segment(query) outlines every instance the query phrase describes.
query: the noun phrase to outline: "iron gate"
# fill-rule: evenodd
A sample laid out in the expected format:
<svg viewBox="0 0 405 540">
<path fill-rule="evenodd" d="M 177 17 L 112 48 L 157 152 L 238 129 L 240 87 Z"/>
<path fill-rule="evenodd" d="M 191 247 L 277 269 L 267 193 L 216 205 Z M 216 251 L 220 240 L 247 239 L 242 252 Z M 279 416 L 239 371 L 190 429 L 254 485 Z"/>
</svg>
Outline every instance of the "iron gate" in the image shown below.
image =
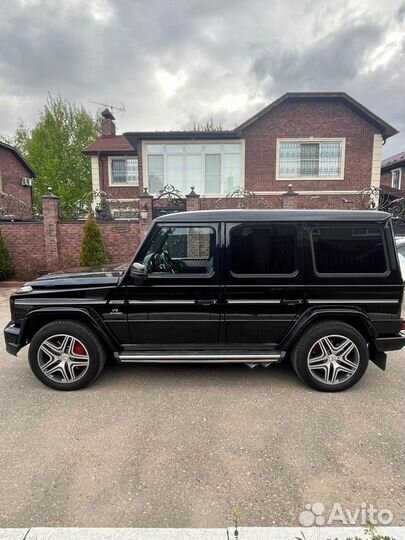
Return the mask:
<svg viewBox="0 0 405 540">
<path fill-rule="evenodd" d="M 162 190 L 157 193 L 152 201 L 152 218 L 154 219 L 160 216 L 168 214 L 182 212 L 186 211 L 186 200 L 179 190 L 178 190 L 173 186 L 167 183 Z"/>
</svg>

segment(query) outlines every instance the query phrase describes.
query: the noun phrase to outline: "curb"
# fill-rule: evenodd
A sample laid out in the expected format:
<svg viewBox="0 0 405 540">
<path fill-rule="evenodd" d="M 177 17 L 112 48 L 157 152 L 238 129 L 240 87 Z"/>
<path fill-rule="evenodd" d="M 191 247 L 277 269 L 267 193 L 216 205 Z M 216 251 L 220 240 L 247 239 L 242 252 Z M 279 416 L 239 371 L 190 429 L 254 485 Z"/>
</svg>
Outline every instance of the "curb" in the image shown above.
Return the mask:
<svg viewBox="0 0 405 540">
<path fill-rule="evenodd" d="M 189 528 L 185 529 L 165 528 L 18 528 L 0 529 L 0 540 L 232 540 L 236 539 L 241 540 L 294 540 L 298 538 L 304 540 L 318 540 L 339 539 L 343 540 L 356 537 L 363 539 L 370 538 L 364 532 L 364 527 L 308 527 L 304 528 L 290 527 L 240 527 L 238 536 L 234 537 L 234 527 L 226 529 L 205 529 Z M 378 534 L 387 535 L 397 540 L 405 540 L 405 527 L 378 527 Z"/>
</svg>

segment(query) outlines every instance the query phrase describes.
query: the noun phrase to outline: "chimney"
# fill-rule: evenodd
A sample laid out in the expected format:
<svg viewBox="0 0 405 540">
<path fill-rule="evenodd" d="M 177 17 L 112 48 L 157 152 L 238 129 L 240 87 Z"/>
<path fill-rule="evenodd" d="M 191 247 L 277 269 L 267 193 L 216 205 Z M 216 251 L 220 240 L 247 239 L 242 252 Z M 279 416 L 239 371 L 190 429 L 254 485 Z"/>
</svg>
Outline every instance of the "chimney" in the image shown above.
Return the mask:
<svg viewBox="0 0 405 540">
<path fill-rule="evenodd" d="M 102 137 L 115 136 L 116 134 L 116 127 L 114 122 L 115 118 L 111 112 L 107 107 L 101 114 L 102 118 L 101 123 L 101 131 Z"/>
</svg>

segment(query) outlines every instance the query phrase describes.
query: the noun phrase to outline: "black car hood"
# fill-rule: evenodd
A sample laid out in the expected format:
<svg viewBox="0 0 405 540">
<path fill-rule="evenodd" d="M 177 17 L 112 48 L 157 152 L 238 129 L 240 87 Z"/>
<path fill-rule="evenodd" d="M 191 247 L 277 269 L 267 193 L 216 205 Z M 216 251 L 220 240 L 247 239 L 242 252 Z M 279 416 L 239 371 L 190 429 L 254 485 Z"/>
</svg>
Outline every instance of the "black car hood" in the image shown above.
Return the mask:
<svg viewBox="0 0 405 540">
<path fill-rule="evenodd" d="M 62 270 L 44 275 L 33 281 L 25 283 L 35 289 L 40 288 L 67 287 L 95 286 L 116 285 L 128 266 L 126 263 L 118 266 L 116 265 L 93 268 L 75 268 L 67 270 Z"/>
</svg>

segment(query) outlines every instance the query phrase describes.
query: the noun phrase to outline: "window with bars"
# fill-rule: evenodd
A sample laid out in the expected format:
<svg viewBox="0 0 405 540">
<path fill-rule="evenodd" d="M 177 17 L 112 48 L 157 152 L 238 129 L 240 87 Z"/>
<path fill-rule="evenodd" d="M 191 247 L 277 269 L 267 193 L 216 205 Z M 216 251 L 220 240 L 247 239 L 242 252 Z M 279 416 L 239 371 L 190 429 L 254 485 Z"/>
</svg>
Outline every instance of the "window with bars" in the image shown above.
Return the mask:
<svg viewBox="0 0 405 540">
<path fill-rule="evenodd" d="M 308 178 L 342 178 L 342 162 L 343 154 L 342 141 L 308 142 L 284 141 L 280 141 L 278 161 L 279 165 L 279 179 Z"/>
<path fill-rule="evenodd" d="M 115 158 L 111 160 L 111 185 L 128 185 L 139 186 L 138 158 Z"/>
<path fill-rule="evenodd" d="M 392 187 L 397 189 L 400 190 L 401 188 L 401 169 L 395 169 L 391 171 L 392 177 Z"/>
</svg>

